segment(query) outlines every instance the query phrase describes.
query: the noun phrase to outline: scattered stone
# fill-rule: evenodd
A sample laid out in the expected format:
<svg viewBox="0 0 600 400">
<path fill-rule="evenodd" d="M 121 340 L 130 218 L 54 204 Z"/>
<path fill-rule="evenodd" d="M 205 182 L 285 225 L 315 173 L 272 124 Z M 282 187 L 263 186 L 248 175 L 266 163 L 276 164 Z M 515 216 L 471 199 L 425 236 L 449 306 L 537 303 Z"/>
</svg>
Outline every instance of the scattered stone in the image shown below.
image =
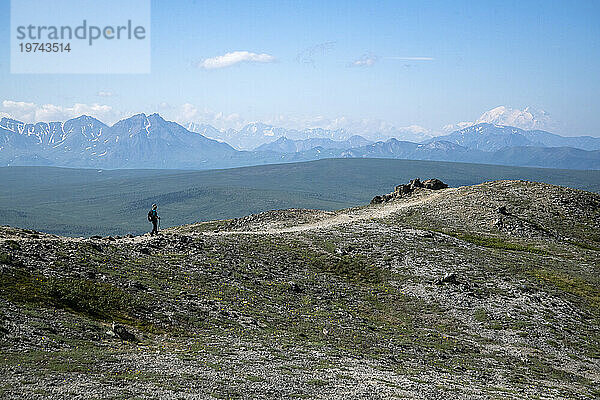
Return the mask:
<svg viewBox="0 0 600 400">
<path fill-rule="evenodd" d="M 94 271 L 86 271 L 85 274 L 86 278 L 89 279 L 95 279 L 96 277 L 96 272 Z"/>
<path fill-rule="evenodd" d="M 230 315 L 228 311 L 224 309 L 221 309 L 219 312 L 219 314 L 225 317 L 229 317 Z"/>
<path fill-rule="evenodd" d="M 90 245 L 90 247 L 99 252 L 102 252 L 103 250 L 103 248 L 101 244 L 95 242 L 91 242 Z"/>
<path fill-rule="evenodd" d="M 138 290 L 143 291 L 147 289 L 147 287 L 143 284 L 139 282 L 135 281 L 130 281 L 128 284 L 129 287 L 135 290 Z"/>
<path fill-rule="evenodd" d="M 453 284 L 458 284 L 457 275 L 454 273 L 446 273 L 443 278 L 438 279 L 437 284 L 446 284 L 444 283 Z"/>
<path fill-rule="evenodd" d="M 178 238 L 179 242 L 183 244 L 187 244 L 193 242 L 193 238 L 189 236 L 179 236 Z"/>
<path fill-rule="evenodd" d="M 129 341 L 136 342 L 137 340 L 136 336 L 132 333 L 127 330 L 124 326 L 116 324 L 114 321 L 112 324 L 112 332 L 119 338 L 123 341 Z"/>
<path fill-rule="evenodd" d="M 301 293 L 305 290 L 296 283 L 292 281 L 288 282 L 288 283 L 290 286 L 290 290 L 295 293 Z"/>
</svg>

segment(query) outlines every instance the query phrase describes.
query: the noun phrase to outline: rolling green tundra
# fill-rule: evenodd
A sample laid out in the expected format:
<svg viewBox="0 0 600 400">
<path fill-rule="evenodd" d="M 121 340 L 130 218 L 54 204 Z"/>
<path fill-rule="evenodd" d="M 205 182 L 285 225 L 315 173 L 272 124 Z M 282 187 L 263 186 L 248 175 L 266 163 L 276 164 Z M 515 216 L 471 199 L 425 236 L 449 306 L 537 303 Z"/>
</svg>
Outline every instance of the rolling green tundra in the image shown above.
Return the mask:
<svg viewBox="0 0 600 400">
<path fill-rule="evenodd" d="M 4 189 L 0 193 L 0 225 L 18 226 L 62 235 L 75 236 L 139 234 L 151 230 L 145 216 L 151 205 L 157 203 L 162 216 L 162 227 L 179 225 L 196 221 L 231 218 L 274 209 L 295 208 L 310 208 L 331 210 L 365 204 L 376 194 L 385 192 L 397 184 L 416 177 L 438 177 L 453 187 L 476 184 L 486 181 L 501 179 L 520 179 L 544 182 L 596 192 L 600 191 L 600 171 L 560 170 L 442 162 L 381 159 L 331 159 L 318 161 L 206 171 L 69 169 L 48 167 L 12 167 L 0 168 L 0 183 Z"/>
</svg>

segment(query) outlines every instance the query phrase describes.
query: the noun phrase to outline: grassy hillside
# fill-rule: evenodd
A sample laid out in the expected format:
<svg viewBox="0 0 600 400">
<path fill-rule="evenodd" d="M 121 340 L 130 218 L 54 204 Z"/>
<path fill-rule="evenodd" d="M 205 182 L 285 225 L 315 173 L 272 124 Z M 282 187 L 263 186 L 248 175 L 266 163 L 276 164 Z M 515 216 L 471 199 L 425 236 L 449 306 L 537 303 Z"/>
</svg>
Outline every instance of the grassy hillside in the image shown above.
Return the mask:
<svg viewBox="0 0 600 400">
<path fill-rule="evenodd" d="M 600 171 L 559 170 L 441 162 L 382 159 L 329 159 L 320 161 L 204 171 L 153 170 L 114 170 L 68 169 L 48 167 L 0 167 L 0 183 L 5 189 L 0 194 L 0 224 L 28 228 L 65 235 L 78 235 L 141 233 L 149 229 L 145 214 L 152 203 L 158 202 L 163 226 L 173 226 L 196 221 L 231 218 L 272 209 L 291 208 L 314 208 L 330 210 L 367 203 L 376 194 L 388 192 L 397 184 L 415 177 L 437 177 L 452 186 L 470 185 L 497 179 L 520 179 L 545 182 L 591 191 L 600 192 Z"/>
<path fill-rule="evenodd" d="M 170 228 L 157 237 L 91 238 L 66 238 L 0 226 L 0 399 L 151 399 L 293 399 L 596 399 L 600 397 L 600 195 L 546 184 L 516 181 L 498 181 L 480 185 L 431 191 L 424 189 L 386 203 L 329 212 L 305 210 L 274 211 L 229 221 L 216 221 Z"/>
</svg>

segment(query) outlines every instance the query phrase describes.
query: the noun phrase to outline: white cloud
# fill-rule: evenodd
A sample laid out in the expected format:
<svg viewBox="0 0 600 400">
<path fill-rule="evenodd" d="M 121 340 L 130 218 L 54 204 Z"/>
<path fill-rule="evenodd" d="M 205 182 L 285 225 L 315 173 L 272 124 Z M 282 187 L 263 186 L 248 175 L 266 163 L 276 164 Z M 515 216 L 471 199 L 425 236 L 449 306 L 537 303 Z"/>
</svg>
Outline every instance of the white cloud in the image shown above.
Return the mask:
<svg viewBox="0 0 600 400">
<path fill-rule="evenodd" d="M 20 102 L 8 100 L 4 100 L 0 109 L 0 116 L 4 117 L 8 117 L 12 118 L 26 122 L 35 122 L 35 116 L 37 107 L 35 103 Z"/>
<path fill-rule="evenodd" d="M 371 118 L 356 119 L 345 116 L 329 117 L 322 115 L 308 116 L 276 115 L 270 117 L 258 118 L 259 122 L 277 127 L 300 130 L 315 128 L 334 130 L 343 129 L 351 135 L 360 135 L 372 140 L 384 140 L 394 137 L 401 140 L 420 141 L 433 137 L 431 130 L 418 125 L 397 126 L 382 120 Z M 166 119 L 177 122 L 185 127 L 195 127 L 199 125 L 208 124 L 220 130 L 226 130 L 230 129 L 239 130 L 249 123 L 256 122 L 256 118 L 246 118 L 237 113 L 231 113 L 217 112 L 206 108 L 202 108 L 190 103 L 185 103 L 181 105 L 171 105 L 163 102 L 156 110 Z"/>
<path fill-rule="evenodd" d="M 460 122 L 453 124 L 449 124 L 445 125 L 442 129 L 444 133 L 447 133 L 466 128 L 475 124 L 474 122 L 468 122 L 462 121 L 464 122 Z"/>
<path fill-rule="evenodd" d="M 308 128 L 320 128 L 332 130 L 337 130 L 342 129 L 353 135 L 360 135 L 371 140 L 386 140 L 393 137 L 400 140 L 417 141 L 421 141 L 433 137 L 432 132 L 428 129 L 418 125 L 398 126 L 379 119 L 369 118 L 356 119 L 344 116 L 329 118 L 321 115 L 312 117 L 293 117 L 280 115 L 274 118 L 265 120 L 262 122 L 278 127 L 301 130 Z"/>
<path fill-rule="evenodd" d="M 92 116 L 110 125 L 123 118 L 141 111 L 148 113 L 157 112 L 167 120 L 174 121 L 185 127 L 189 127 L 195 124 L 208 124 L 220 130 L 234 129 L 239 130 L 249 123 L 255 121 L 243 117 L 236 113 L 217 112 L 188 103 L 177 105 L 162 103 L 147 110 L 134 110 L 134 112 L 116 111 L 109 105 L 77 103 L 71 106 L 62 106 L 51 104 L 44 104 L 40 105 L 30 102 L 19 102 L 5 99 L 0 105 L 0 116 L 7 116 L 28 123 L 39 122 L 64 121 L 84 114 Z M 345 116 L 340 116 L 332 118 L 321 115 L 311 116 L 302 116 L 278 115 L 273 117 L 261 119 L 261 122 L 278 127 L 301 130 L 308 128 L 320 128 L 334 130 L 343 129 L 351 135 L 360 135 L 372 140 L 385 140 L 392 137 L 402 140 L 420 141 L 433 136 L 431 131 L 418 125 L 397 126 L 382 120 L 371 118 L 356 119 Z"/>
<path fill-rule="evenodd" d="M 393 56 L 391 57 L 384 57 L 387 59 L 397 60 L 404 61 L 433 61 L 436 59 L 432 57 L 397 57 Z"/>
<path fill-rule="evenodd" d="M 206 108 L 202 109 L 190 103 L 185 103 L 179 106 L 174 106 L 166 103 L 162 103 L 157 110 L 161 115 L 165 119 L 177 122 L 186 128 L 192 124 L 208 124 L 220 130 L 232 129 L 240 129 L 248 122 L 242 118 L 236 113 L 226 113 L 213 111 Z"/>
<path fill-rule="evenodd" d="M 361 67 L 370 66 L 374 65 L 377 61 L 378 59 L 376 55 L 371 54 L 367 54 L 353 61 L 350 65 L 352 66 L 356 66 Z"/>
<path fill-rule="evenodd" d="M 97 93 L 97 96 L 102 97 L 111 97 L 115 95 L 112 92 L 108 91 L 102 91 L 102 90 Z"/>
<path fill-rule="evenodd" d="M 28 123 L 59 121 L 63 121 L 83 115 L 89 115 L 106 123 L 110 123 L 114 122 L 124 114 L 115 111 L 111 106 L 98 104 L 87 104 L 77 103 L 71 106 L 67 107 L 51 104 L 45 104 L 39 105 L 34 103 L 11 101 L 13 100 L 3 100 L 0 109 L 0 115 L 12 118 Z"/>
<path fill-rule="evenodd" d="M 189 103 L 185 103 L 180 107 L 179 114 L 177 117 L 177 119 L 188 121 L 193 120 L 197 118 L 199 113 L 197 108 L 193 105 Z"/>
<path fill-rule="evenodd" d="M 233 51 L 220 56 L 205 59 L 199 63 L 199 67 L 206 69 L 217 69 L 232 66 L 239 63 L 246 62 L 267 63 L 271 63 L 276 60 L 274 56 L 265 53 L 259 54 L 246 51 Z"/>
</svg>

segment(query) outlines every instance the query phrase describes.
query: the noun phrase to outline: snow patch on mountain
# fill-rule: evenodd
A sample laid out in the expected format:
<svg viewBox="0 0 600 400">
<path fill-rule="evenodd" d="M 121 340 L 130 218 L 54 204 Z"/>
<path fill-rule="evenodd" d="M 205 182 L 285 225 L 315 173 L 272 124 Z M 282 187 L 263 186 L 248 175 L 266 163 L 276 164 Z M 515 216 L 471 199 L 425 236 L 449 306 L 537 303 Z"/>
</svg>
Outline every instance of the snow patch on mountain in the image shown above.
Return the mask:
<svg viewBox="0 0 600 400">
<path fill-rule="evenodd" d="M 541 130 L 552 131 L 556 129 L 556 124 L 546 111 L 531 107 L 527 107 L 522 110 L 504 106 L 499 106 L 483 113 L 476 121 L 470 122 L 465 121 L 447 125 L 442 128 L 446 132 L 451 132 L 482 123 L 486 123 L 496 125 L 511 126 L 526 130 Z"/>
<path fill-rule="evenodd" d="M 528 107 L 522 110 L 510 108 L 503 106 L 499 106 L 482 114 L 476 123 L 487 123 L 499 125 L 505 125 L 512 126 L 527 130 L 532 130 L 536 129 L 547 130 L 551 127 L 552 123 L 550 116 L 547 112 Z"/>
</svg>

